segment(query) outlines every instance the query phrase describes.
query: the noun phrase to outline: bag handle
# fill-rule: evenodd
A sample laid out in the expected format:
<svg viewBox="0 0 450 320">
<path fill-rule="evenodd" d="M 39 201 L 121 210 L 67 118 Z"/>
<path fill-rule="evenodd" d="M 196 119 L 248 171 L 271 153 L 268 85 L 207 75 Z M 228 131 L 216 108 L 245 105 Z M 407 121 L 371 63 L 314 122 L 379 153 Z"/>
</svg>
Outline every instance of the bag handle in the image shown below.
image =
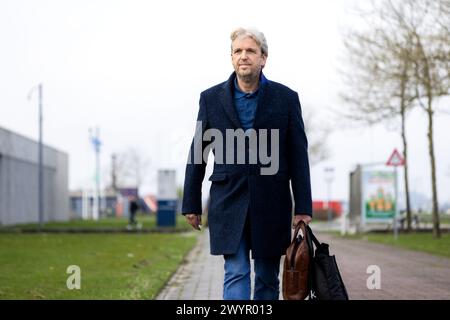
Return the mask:
<svg viewBox="0 0 450 320">
<path fill-rule="evenodd" d="M 306 228 L 307 226 L 303 220 L 300 220 L 295 226 L 294 239 L 296 239 L 300 230 L 301 229 L 303 233 L 303 237 L 306 237 L 307 235 L 307 230 Z"/>
<path fill-rule="evenodd" d="M 296 224 L 295 228 L 294 239 L 297 238 L 299 230 L 301 229 L 303 233 L 304 237 L 308 238 L 308 236 L 313 241 L 317 248 L 318 247 L 321 245 L 321 244 L 315 236 L 312 231 L 312 230 L 308 224 L 307 224 L 302 220 L 301 220 Z"/>
<path fill-rule="evenodd" d="M 314 249 L 311 240 L 313 240 L 315 244 L 319 243 L 320 246 L 320 244 L 312 232 L 312 231 L 308 224 L 307 224 L 302 220 L 300 220 L 297 224 L 295 230 L 295 239 L 300 229 L 302 229 L 304 236 L 308 249 L 310 257 L 310 261 L 308 267 L 308 280 L 307 278 L 308 295 L 309 299 L 312 299 L 313 281 L 313 274 L 314 270 L 313 265 Z"/>
</svg>

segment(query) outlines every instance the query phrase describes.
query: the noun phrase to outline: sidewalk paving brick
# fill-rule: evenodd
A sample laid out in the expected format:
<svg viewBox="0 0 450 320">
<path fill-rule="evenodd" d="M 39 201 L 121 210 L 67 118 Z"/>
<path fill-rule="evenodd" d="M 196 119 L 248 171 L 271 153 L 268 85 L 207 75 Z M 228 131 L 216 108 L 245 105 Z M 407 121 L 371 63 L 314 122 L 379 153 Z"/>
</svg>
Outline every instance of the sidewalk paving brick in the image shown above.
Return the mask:
<svg viewBox="0 0 450 320">
<path fill-rule="evenodd" d="M 390 246 L 360 240 L 344 239 L 320 232 L 316 234 L 319 240 L 330 244 L 330 254 L 335 255 L 343 279 L 351 299 L 450 299 L 450 259 L 425 253 L 412 251 Z M 223 288 L 223 257 L 209 255 L 209 233 L 206 229 L 199 236 L 198 244 L 188 255 L 185 262 L 180 267 L 157 297 L 158 300 L 221 300 Z M 381 271 L 381 289 L 368 289 L 366 283 L 368 278 L 371 274 L 367 273 L 367 268 L 371 265 L 377 265 Z M 283 260 L 282 258 L 280 269 L 281 274 Z"/>
</svg>

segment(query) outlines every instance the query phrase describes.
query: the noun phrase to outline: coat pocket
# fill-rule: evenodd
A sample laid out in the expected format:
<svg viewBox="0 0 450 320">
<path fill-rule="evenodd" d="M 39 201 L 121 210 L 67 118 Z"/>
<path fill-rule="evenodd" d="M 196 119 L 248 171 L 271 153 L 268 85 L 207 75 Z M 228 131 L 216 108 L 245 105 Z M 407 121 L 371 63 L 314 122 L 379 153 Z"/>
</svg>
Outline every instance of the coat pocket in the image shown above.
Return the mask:
<svg viewBox="0 0 450 320">
<path fill-rule="evenodd" d="M 209 177 L 209 181 L 216 182 L 221 182 L 227 180 L 227 174 L 225 173 L 214 173 Z"/>
</svg>

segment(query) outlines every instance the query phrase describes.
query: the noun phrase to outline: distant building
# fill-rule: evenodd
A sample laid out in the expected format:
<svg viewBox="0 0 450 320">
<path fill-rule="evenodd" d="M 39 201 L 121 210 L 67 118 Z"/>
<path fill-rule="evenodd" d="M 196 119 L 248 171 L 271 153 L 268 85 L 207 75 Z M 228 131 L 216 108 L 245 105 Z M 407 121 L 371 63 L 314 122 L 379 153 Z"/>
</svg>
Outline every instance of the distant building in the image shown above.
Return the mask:
<svg viewBox="0 0 450 320">
<path fill-rule="evenodd" d="M 69 196 L 70 200 L 70 208 L 71 216 L 77 219 L 92 219 L 94 211 L 94 200 L 93 191 L 84 191 L 79 190 L 75 191 L 71 191 Z M 100 195 L 100 216 L 103 217 L 107 216 L 110 217 L 117 215 L 118 208 L 117 204 L 119 200 L 120 195 L 110 190 L 105 190 Z"/>
<path fill-rule="evenodd" d="M 39 170 L 38 161 L 38 142 L 5 129 L 0 128 L 0 225 L 9 225 L 23 223 L 39 222 L 38 193 L 38 174 Z M 51 147 L 44 145 L 43 150 L 43 156 L 44 174 L 43 178 L 44 188 L 43 192 L 44 202 L 44 222 L 51 221 L 67 221 L 70 217 L 69 211 L 68 180 L 68 155 Z"/>
<path fill-rule="evenodd" d="M 138 196 L 138 188 L 119 188 L 116 192 L 110 189 L 103 190 L 100 194 L 100 217 L 115 217 L 128 216 L 129 202 L 129 197 L 134 196 Z M 70 207 L 71 215 L 77 218 L 84 219 L 92 219 L 94 202 L 93 192 L 89 190 L 85 191 L 78 190 L 70 192 Z M 157 203 L 156 198 L 152 195 L 146 195 L 138 198 L 139 211 L 148 214 L 157 212 Z"/>
<path fill-rule="evenodd" d="M 330 212 L 330 218 L 333 219 L 340 217 L 343 211 L 343 205 L 342 201 L 326 201 L 314 200 L 312 204 L 313 204 L 313 216 L 315 220 L 327 220 L 328 218 L 328 212 Z"/>
</svg>

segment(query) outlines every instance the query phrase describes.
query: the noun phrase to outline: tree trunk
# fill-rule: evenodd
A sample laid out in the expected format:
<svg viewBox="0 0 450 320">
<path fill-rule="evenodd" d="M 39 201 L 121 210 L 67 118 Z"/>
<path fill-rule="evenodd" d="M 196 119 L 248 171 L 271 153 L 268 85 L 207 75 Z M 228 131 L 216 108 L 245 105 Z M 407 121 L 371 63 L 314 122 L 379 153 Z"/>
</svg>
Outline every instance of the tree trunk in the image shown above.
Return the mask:
<svg viewBox="0 0 450 320">
<path fill-rule="evenodd" d="M 404 168 L 404 181 L 405 185 L 406 207 L 407 228 L 407 232 L 411 232 L 411 209 L 410 204 L 409 189 L 408 168 L 407 144 L 405 128 L 405 111 L 403 108 L 401 113 L 402 129 L 403 151 L 403 156 L 405 161 Z"/>
<path fill-rule="evenodd" d="M 439 209 L 437 196 L 436 175 L 436 169 L 434 149 L 433 130 L 433 114 L 434 114 L 432 106 L 433 98 L 433 82 L 431 81 L 430 64 L 427 56 L 420 40 L 420 38 L 416 33 L 417 42 L 420 52 L 422 60 L 423 66 L 423 80 L 422 82 L 426 93 L 427 101 L 426 111 L 428 116 L 428 133 L 427 133 L 429 145 L 429 151 L 431 167 L 432 189 L 432 200 L 433 230 L 433 234 L 435 238 L 440 238 L 441 234 L 440 232 L 439 213 Z"/>
<path fill-rule="evenodd" d="M 403 144 L 403 157 L 405 162 L 404 165 L 404 180 L 405 186 L 406 208 L 406 214 L 407 226 L 406 231 L 409 232 L 411 231 L 411 212 L 409 192 L 408 166 L 407 145 L 406 130 L 405 126 L 406 118 L 406 97 L 405 95 L 406 91 L 406 87 L 408 83 L 408 70 L 410 66 L 408 51 L 403 56 L 403 69 L 401 81 L 401 99 L 400 104 L 401 126 L 401 133 Z"/>
<path fill-rule="evenodd" d="M 433 213 L 432 211 L 433 217 L 433 234 L 435 238 L 440 238 L 441 234 L 440 232 L 439 213 L 438 201 L 437 197 L 436 176 L 436 170 L 434 150 L 433 133 L 433 116 L 432 103 L 432 99 L 429 95 L 428 100 L 428 106 L 427 110 L 428 118 L 428 132 L 429 152 L 431 164 L 432 188 L 432 207 Z"/>
</svg>

